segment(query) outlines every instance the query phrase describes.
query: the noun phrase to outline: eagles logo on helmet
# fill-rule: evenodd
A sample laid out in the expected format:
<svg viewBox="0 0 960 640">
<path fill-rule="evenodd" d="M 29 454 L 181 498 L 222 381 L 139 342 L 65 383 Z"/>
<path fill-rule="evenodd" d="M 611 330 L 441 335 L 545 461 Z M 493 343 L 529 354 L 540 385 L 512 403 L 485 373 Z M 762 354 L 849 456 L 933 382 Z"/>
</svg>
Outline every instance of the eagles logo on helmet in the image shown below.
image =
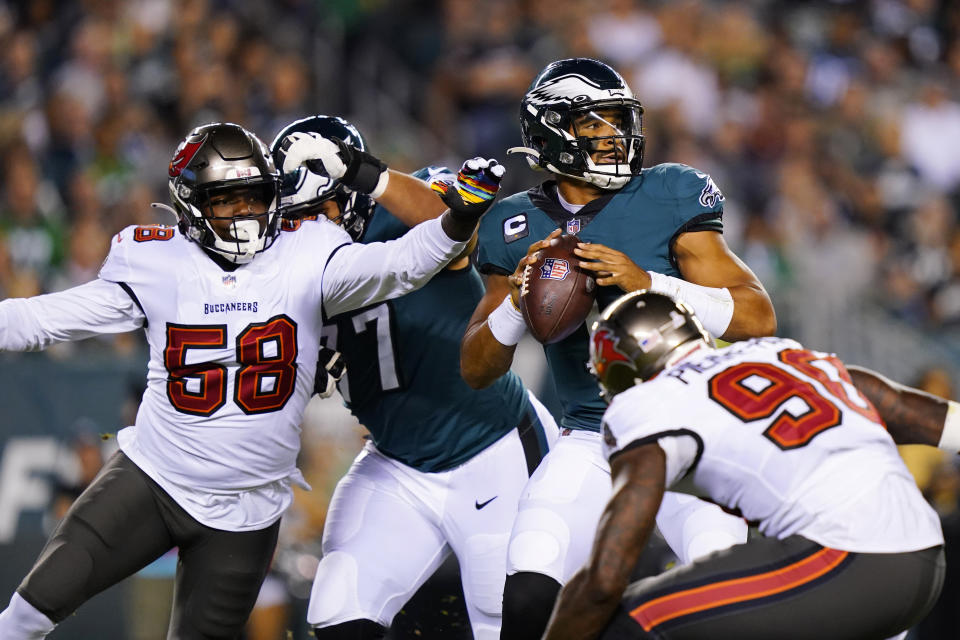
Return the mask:
<svg viewBox="0 0 960 640">
<path fill-rule="evenodd" d="M 246 263 L 272 245 L 278 231 L 277 200 L 279 189 L 279 174 L 265 145 L 252 133 L 238 125 L 230 123 L 212 123 L 195 128 L 179 145 L 168 167 L 168 187 L 179 229 L 185 236 L 205 249 L 233 263 Z M 234 214 L 225 218 L 217 215 L 217 220 L 229 220 L 229 226 L 217 228 L 213 227 L 212 200 L 232 194 L 234 200 L 246 202 L 246 210 L 239 204 Z M 261 206 L 252 207 L 250 201 L 259 202 Z"/>
<path fill-rule="evenodd" d="M 333 221 L 345 229 L 356 242 L 361 239 L 376 204 L 369 195 L 351 190 L 337 180 L 333 180 L 323 172 L 322 165 L 317 166 L 309 160 L 306 165 L 282 176 L 280 203 L 281 216 L 288 219 L 296 219 L 321 214 L 320 206 L 323 202 L 333 199 L 340 208 L 340 216 Z M 326 139 L 337 138 L 362 151 L 368 151 L 366 141 L 355 126 L 342 118 L 322 115 L 316 115 L 293 122 L 278 133 L 271 145 L 271 149 L 276 166 L 282 167 L 285 156 L 283 140 L 293 132 L 317 133 Z"/>
<path fill-rule="evenodd" d="M 641 172 L 643 155 L 642 115 L 643 109 L 624 80 L 614 69 L 599 61 L 587 58 L 574 58 L 552 62 L 536 77 L 522 100 L 520 118 L 524 146 L 511 148 L 508 153 L 525 153 L 531 166 L 545 169 L 553 173 L 582 180 L 604 189 L 620 189 Z"/>
</svg>

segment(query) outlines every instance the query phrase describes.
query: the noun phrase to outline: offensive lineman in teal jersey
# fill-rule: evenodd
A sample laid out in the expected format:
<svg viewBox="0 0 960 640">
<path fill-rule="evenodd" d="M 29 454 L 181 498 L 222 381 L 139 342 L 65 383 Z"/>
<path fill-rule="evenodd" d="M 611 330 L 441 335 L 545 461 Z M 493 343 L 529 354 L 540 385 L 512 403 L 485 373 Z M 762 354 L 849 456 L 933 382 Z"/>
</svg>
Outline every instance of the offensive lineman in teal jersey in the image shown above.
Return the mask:
<svg viewBox="0 0 960 640">
<path fill-rule="evenodd" d="M 419 291 L 401 297 L 391 304 L 377 305 L 324 320 L 325 345 L 340 352 L 347 367 L 337 386 L 349 409 L 372 436 L 334 492 L 324 533 L 322 558 L 313 587 L 307 618 L 318 638 L 382 638 L 393 617 L 452 550 L 460 561 L 465 599 L 475 638 L 496 639 L 499 633 L 506 550 L 521 491 L 558 431 L 553 419 L 511 372 L 480 392 L 472 389 L 459 376 L 459 340 L 485 288 L 466 251 Z M 358 130 L 340 117 L 315 116 L 292 123 L 279 134 L 272 148 L 278 164 L 296 169 L 285 176 L 281 204 L 285 216 L 325 216 L 341 225 L 359 242 L 388 241 L 403 235 L 414 223 L 438 216 L 447 207 L 427 183 L 449 185 L 459 178 L 447 169 L 429 167 L 410 176 L 390 172 L 386 187 L 374 187 L 369 195 L 336 166 L 364 156 L 374 163 Z M 305 153 L 319 158 L 324 166 L 312 171 L 295 167 Z M 461 172 L 481 175 L 486 166 L 473 159 Z M 503 172 L 495 163 L 486 169 Z M 311 154 L 310 147 L 328 150 Z"/>
<path fill-rule="evenodd" d="M 520 106 L 524 147 L 516 149 L 526 154 L 532 166 L 550 171 L 552 179 L 528 191 L 512 195 L 493 206 L 479 227 L 479 268 L 488 275 L 485 296 L 475 310 L 461 347 L 461 374 L 473 388 L 484 388 L 509 370 L 516 344 L 527 330 L 518 308 L 518 289 L 523 270 L 560 232 L 576 234 L 582 242 L 575 253 L 583 259 L 578 265 L 595 273 L 600 309 L 623 293 L 643 288 L 668 293 L 687 301 L 714 335 L 731 340 L 774 333 L 776 322 L 771 302 L 758 279 L 729 249 L 721 236 L 723 195 L 709 176 L 683 164 L 662 164 L 642 171 L 643 143 L 640 105 L 620 75 L 602 62 L 582 58 L 557 61 L 547 66 L 532 83 Z M 509 549 L 502 638 L 540 638 L 558 590 L 587 558 L 603 502 L 610 494 L 609 470 L 601 455 L 599 429 L 605 406 L 587 369 L 589 339 L 586 324 L 565 340 L 545 346 L 547 361 L 563 406 L 562 436 L 532 478 L 521 504 Z M 682 562 L 746 539 L 746 526 L 700 500 L 668 493 L 656 523 Z M 543 554 L 543 548 L 556 548 L 555 554 Z"/>
</svg>

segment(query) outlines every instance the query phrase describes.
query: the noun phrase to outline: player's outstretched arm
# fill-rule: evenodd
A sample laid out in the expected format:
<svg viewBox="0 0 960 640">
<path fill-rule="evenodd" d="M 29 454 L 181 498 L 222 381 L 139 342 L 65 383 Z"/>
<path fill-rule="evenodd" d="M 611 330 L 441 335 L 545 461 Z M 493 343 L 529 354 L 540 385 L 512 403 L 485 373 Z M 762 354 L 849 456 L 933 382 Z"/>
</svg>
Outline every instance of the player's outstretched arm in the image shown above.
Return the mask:
<svg viewBox="0 0 960 640">
<path fill-rule="evenodd" d="M 479 220 L 495 199 L 504 170 L 495 160 L 475 159 L 469 169 L 466 162 L 453 183 L 434 183 L 433 188 L 439 192 L 447 210 L 437 221 L 427 221 L 411 229 L 400 238 L 385 243 L 345 244 L 333 253 L 324 270 L 322 278 L 324 308 L 327 315 L 334 315 L 399 296 L 423 286 L 434 275 L 461 253 L 476 230 Z"/>
<path fill-rule="evenodd" d="M 665 488 L 666 463 L 665 454 L 658 444 L 652 443 L 621 451 L 610 460 L 613 493 L 601 517 L 591 554 L 587 564 L 573 576 L 561 591 L 544 636 L 544 640 L 579 640 L 595 638 L 604 628 L 616 610 L 634 568 L 653 528 Z"/>
<path fill-rule="evenodd" d="M 389 181 L 383 194 L 375 200 L 384 207 L 399 220 L 410 227 L 439 216 L 447 209 L 446 205 L 429 186 L 426 182 L 408 174 L 389 169 Z"/>
<path fill-rule="evenodd" d="M 322 290 L 324 311 L 328 317 L 400 296 L 422 287 L 452 259 L 461 253 L 469 237 L 458 238 L 446 231 L 440 219 L 425 222 L 411 229 L 398 239 L 364 244 L 346 242 L 331 255 L 322 273 Z"/>
<path fill-rule="evenodd" d="M 526 324 L 519 310 L 519 297 L 523 271 L 526 266 L 536 261 L 538 251 L 548 246 L 561 233 L 557 229 L 544 239 L 530 245 L 525 256 L 520 261 L 514 273 L 509 276 L 491 275 L 487 278 L 485 295 L 478 304 L 470 320 L 461 344 L 461 375 L 468 385 L 475 389 L 485 389 L 510 369 L 517 343 L 526 331 Z"/>
<path fill-rule="evenodd" d="M 897 383 L 871 370 L 856 366 L 846 367 L 856 387 L 867 397 L 877 410 L 894 440 L 899 444 L 923 444 L 940 447 L 953 453 L 960 453 L 960 404 L 946 400 L 920 390 Z"/>
<path fill-rule="evenodd" d="M 282 141 L 283 169 L 286 173 L 294 171 L 303 164 L 311 171 L 329 176 L 353 190 L 370 195 L 406 225 L 411 227 L 442 214 L 447 208 L 425 182 L 413 176 L 390 169 L 378 158 L 337 138 L 328 139 L 315 132 L 293 132 Z"/>
<path fill-rule="evenodd" d="M 55 343 L 78 340 L 101 334 L 128 332 L 143 326 L 145 316 L 130 296 L 116 283 L 98 279 L 83 285 L 55 293 L 27 298 L 14 298 L 0 302 L 0 351 L 28 351 L 41 350 Z"/>
</svg>

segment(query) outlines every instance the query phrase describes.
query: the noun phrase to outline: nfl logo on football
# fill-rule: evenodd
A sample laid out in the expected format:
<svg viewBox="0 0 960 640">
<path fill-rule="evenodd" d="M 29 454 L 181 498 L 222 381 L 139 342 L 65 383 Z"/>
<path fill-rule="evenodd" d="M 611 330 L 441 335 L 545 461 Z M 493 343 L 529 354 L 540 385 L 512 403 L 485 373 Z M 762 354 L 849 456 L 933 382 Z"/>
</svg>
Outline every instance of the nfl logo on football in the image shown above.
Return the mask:
<svg viewBox="0 0 960 640">
<path fill-rule="evenodd" d="M 550 279 L 563 280 L 569 271 L 568 261 L 563 259 L 551 258 L 546 258 L 541 268 L 541 279 Z"/>
</svg>

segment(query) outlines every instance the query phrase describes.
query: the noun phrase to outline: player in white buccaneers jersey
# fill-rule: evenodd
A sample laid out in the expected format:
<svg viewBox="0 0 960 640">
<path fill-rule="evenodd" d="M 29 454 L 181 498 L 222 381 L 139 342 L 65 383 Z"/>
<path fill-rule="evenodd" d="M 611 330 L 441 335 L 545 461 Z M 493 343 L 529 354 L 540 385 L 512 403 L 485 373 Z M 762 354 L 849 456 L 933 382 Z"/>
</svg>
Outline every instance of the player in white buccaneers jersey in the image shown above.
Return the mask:
<svg viewBox="0 0 960 640">
<path fill-rule="evenodd" d="M 939 596 L 945 572 L 942 534 L 936 513 L 928 506 L 898 455 L 894 442 L 936 444 L 956 451 L 960 444 L 957 405 L 892 383 L 865 369 L 848 370 L 835 356 L 812 351 L 789 339 L 759 338 L 717 350 L 688 306 L 662 294 L 640 291 L 623 296 L 607 308 L 592 330 L 591 365 L 610 404 L 603 418 L 604 455 L 609 458 L 614 485 L 589 562 L 563 589 L 544 638 L 763 639 L 777 638 L 882 639 L 901 633 L 923 618 Z M 661 497 L 667 488 L 706 497 L 756 523 L 763 536 L 628 586 L 628 577 L 649 535 Z"/>
<path fill-rule="evenodd" d="M 255 135 L 234 124 L 215 123 L 198 127 L 182 142 L 169 166 L 169 186 L 179 226 L 130 227 L 117 234 L 97 280 L 61 293 L 0 302 L 0 350 L 37 350 L 55 342 L 144 328 L 150 348 L 146 390 L 135 423 L 117 434 L 120 448 L 62 521 L 0 617 L 0 636 L 5 640 L 43 638 L 81 603 L 175 547 L 180 547 L 175 602 L 168 638 L 237 638 L 253 605 L 276 543 L 279 518 L 292 500 L 292 485 L 306 486 L 296 464 L 303 410 L 315 388 L 321 318 L 404 294 L 426 282 L 465 247 L 489 201 L 467 203 L 457 188 L 443 196 L 450 210 L 437 220 L 425 222 L 393 242 L 359 245 L 335 224 L 317 223 L 293 233 L 279 232 L 277 205 L 279 177 L 267 147 Z M 390 172 L 371 156 L 359 157 L 354 169 L 369 181 L 386 184 Z"/>
</svg>

